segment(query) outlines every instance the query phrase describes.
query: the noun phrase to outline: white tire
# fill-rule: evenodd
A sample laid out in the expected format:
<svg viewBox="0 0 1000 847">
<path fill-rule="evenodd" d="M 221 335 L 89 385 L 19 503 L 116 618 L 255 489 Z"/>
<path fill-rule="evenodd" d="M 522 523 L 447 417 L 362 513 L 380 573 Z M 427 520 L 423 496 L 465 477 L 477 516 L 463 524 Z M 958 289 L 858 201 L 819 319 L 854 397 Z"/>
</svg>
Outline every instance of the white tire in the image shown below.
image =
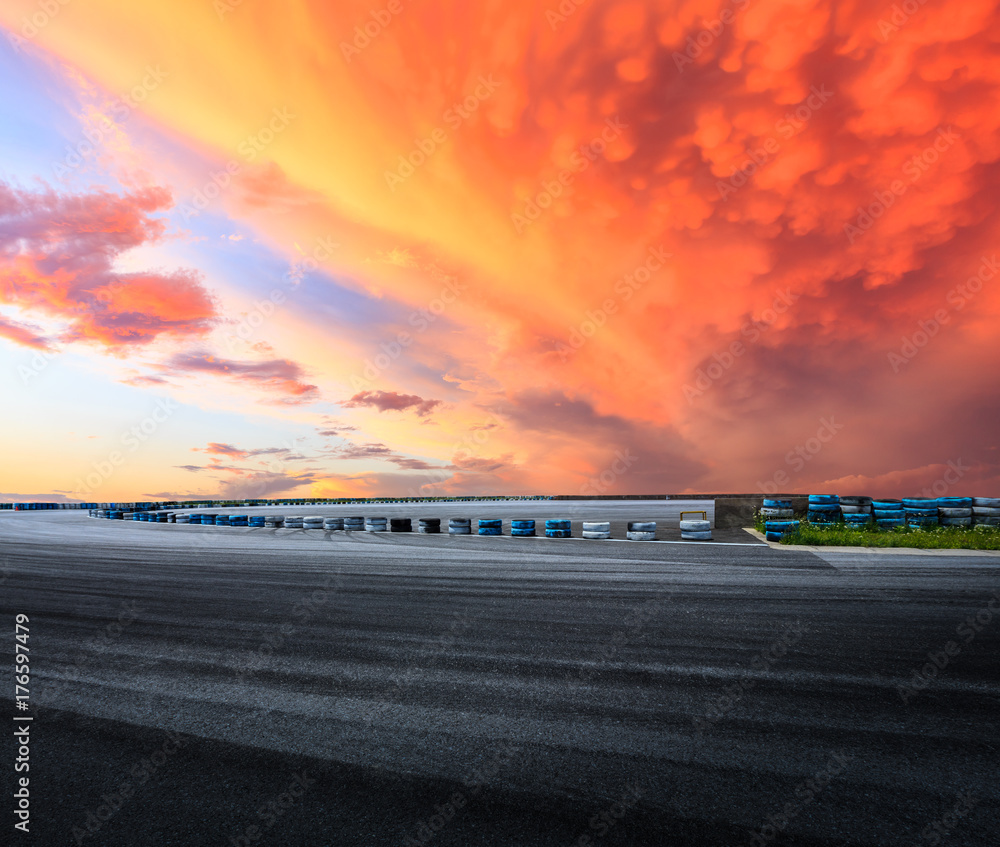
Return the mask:
<svg viewBox="0 0 1000 847">
<path fill-rule="evenodd" d="M 1000 516 L 1000 507 L 995 507 L 975 505 L 973 507 L 973 514 L 978 517 L 996 517 Z"/>
<path fill-rule="evenodd" d="M 973 498 L 973 506 L 983 507 L 1000 508 L 1000 498 Z"/>
<path fill-rule="evenodd" d="M 972 508 L 959 508 L 941 507 L 938 510 L 941 517 L 952 518 L 959 518 L 970 517 L 972 514 Z"/>
<path fill-rule="evenodd" d="M 682 520 L 680 523 L 680 528 L 682 532 L 703 532 L 707 531 L 710 532 L 711 528 L 710 522 L 706 520 Z"/>
<path fill-rule="evenodd" d="M 633 530 L 631 531 L 627 531 L 626 535 L 628 540 L 633 541 L 654 541 L 656 535 L 655 531 L 637 531 Z"/>
<path fill-rule="evenodd" d="M 681 536 L 682 540 L 712 540 L 712 531 L 682 531 Z"/>
<path fill-rule="evenodd" d="M 760 511 L 762 516 L 766 518 L 792 518 L 794 514 L 794 509 L 764 507 Z"/>
<path fill-rule="evenodd" d="M 610 539 L 611 535 L 610 530 L 606 531 L 593 531 L 585 529 L 581 532 L 584 539 L 601 540 Z"/>
<path fill-rule="evenodd" d="M 597 521 L 583 521 L 582 528 L 583 532 L 590 532 L 599 533 L 610 532 L 610 522 L 606 521 L 601 522 Z"/>
<path fill-rule="evenodd" d="M 843 514 L 871 514 L 871 505 L 841 505 L 841 510 Z"/>
</svg>

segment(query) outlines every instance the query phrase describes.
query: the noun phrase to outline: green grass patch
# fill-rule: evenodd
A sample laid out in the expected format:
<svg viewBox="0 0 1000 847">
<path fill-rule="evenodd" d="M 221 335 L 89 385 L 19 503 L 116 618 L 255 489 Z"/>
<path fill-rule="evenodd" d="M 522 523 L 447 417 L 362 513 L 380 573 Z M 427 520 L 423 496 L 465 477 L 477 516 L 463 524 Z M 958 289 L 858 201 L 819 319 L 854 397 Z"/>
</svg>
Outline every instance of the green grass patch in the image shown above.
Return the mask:
<svg viewBox="0 0 1000 847">
<path fill-rule="evenodd" d="M 894 527 L 885 529 L 872 525 L 859 529 L 840 524 L 829 527 L 818 527 L 803 521 L 797 530 L 784 535 L 780 543 L 816 546 L 853 546 L 891 548 L 1000 550 L 1000 527 L 982 526 L 968 528 L 962 527 Z"/>
</svg>

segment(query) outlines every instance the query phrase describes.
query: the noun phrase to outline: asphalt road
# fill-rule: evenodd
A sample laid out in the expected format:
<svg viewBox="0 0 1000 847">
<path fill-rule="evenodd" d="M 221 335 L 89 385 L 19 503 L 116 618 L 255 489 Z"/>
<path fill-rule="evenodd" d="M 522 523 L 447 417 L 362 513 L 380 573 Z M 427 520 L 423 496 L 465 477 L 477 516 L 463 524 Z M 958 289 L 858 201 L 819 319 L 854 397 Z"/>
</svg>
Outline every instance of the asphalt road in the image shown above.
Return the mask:
<svg viewBox="0 0 1000 847">
<path fill-rule="evenodd" d="M 740 533 L 715 535 L 746 546 L 337 533 L 102 522 L 74 512 L 0 513 L 0 616 L 13 649 L 14 614 L 30 616 L 31 711 L 14 712 L 12 679 L 0 686 L 3 717 L 31 716 L 31 834 L 14 833 L 14 843 L 46 845 L 553 845 L 884 845 L 1000 843 L 1000 669 L 1000 602 L 1000 556 L 772 551 Z M 14 739 L 9 735 L 0 764 L 5 798 L 13 792 Z M 526 517 L 567 514 L 552 504 L 515 504 Z M 931 651 L 944 666 L 910 689 Z M 575 517 L 611 515 L 609 504 L 593 503 Z M 471 517 L 499 514 L 494 503 L 462 510 Z"/>
</svg>

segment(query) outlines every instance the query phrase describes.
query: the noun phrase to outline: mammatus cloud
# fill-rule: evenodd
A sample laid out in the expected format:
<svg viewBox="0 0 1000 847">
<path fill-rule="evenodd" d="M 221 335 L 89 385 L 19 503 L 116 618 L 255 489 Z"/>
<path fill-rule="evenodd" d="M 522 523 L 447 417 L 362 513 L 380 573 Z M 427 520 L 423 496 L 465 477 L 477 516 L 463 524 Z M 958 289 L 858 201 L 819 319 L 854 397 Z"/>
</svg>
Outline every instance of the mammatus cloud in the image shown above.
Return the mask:
<svg viewBox="0 0 1000 847">
<path fill-rule="evenodd" d="M 117 90 L 133 85 L 126 70 L 159 60 L 173 69 L 170 98 L 149 98 L 155 119 L 194 151 L 220 150 L 216 173 L 231 155 L 234 126 L 253 134 L 260 129 L 260 90 L 275 92 L 298 118 L 260 158 L 268 161 L 224 209 L 245 215 L 276 241 L 337 237 L 345 245 L 339 290 L 293 327 L 306 339 L 286 354 L 316 374 L 325 355 L 336 373 L 373 373 L 345 405 L 349 409 L 411 412 L 442 425 L 432 454 L 489 467 L 474 483 L 484 489 L 572 492 L 603 478 L 609 491 L 758 490 L 773 485 L 800 492 L 827 485 L 932 486 L 951 460 L 984 470 L 967 484 L 997 490 L 1000 292 L 1000 116 L 993 0 L 923 5 L 901 17 L 890 3 L 769 0 L 590 2 L 565 13 L 539 3 L 468 4 L 453 19 L 415 5 L 351 62 L 326 61 L 354 26 L 341 9 L 312 4 L 295 17 L 278 8 L 227 17 L 224 43 L 210 3 L 178 0 L 175 23 L 145 10 L 97 0 L 78 10 L 70 3 L 34 42 Z M 294 401 L 311 393 L 304 373 L 210 367 L 194 352 L 191 373 L 214 373 Z M 325 476 L 313 485 L 341 491 L 410 486 L 415 471 Z M 501 400 L 510 406 L 509 422 L 463 453 L 452 446 L 472 433 L 481 410 Z M 46 311 L 18 288 L 15 321 L 55 316 L 92 330 L 70 307 Z M 361 353 L 329 332 L 331 316 L 373 343 Z M 411 452 L 401 434 L 367 438 L 401 461 Z M 430 155 L 414 145 L 437 127 L 445 136 Z M 13 28 L 32 7 L 27 0 L 0 15 Z M 450 288 L 425 269 L 436 261 L 461 283 Z M 99 311 L 99 336 L 116 339 L 112 317 Z M 126 20 L 131 38 L 122 41 L 106 20 Z M 361 132 L 342 133 L 344 102 Z M 264 363 L 288 361 L 259 348 Z M 498 83 L 477 96 L 482 77 Z M 401 415 L 376 418 L 387 430 Z M 447 484 L 468 485 L 469 470 Z"/>
</svg>

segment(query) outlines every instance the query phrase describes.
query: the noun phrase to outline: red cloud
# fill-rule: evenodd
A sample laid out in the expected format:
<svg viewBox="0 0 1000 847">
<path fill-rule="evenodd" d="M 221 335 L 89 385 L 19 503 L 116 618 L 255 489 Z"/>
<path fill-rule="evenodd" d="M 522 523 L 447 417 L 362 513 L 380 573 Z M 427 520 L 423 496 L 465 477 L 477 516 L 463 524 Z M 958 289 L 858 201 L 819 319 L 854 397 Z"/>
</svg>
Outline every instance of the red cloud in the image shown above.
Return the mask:
<svg viewBox="0 0 1000 847">
<path fill-rule="evenodd" d="M 21 345 L 43 350 L 49 350 L 51 344 L 50 340 L 39 334 L 34 327 L 0 316 L 0 336 L 4 337 Z"/>
<path fill-rule="evenodd" d="M 205 334 L 213 325 L 217 316 L 214 303 L 196 273 L 190 271 L 114 273 L 112 269 L 117 258 L 129 249 L 159 241 L 165 230 L 165 222 L 150 215 L 171 205 L 171 195 L 166 189 L 151 187 L 120 195 L 101 190 L 77 194 L 60 194 L 50 188 L 34 191 L 20 190 L 0 181 L 0 301 L 67 322 L 63 340 L 95 342 L 113 350 L 148 343 L 162 335 L 188 336 Z"/>
<path fill-rule="evenodd" d="M 195 352 L 173 356 L 165 365 L 166 370 L 206 373 L 225 376 L 237 381 L 268 389 L 282 395 L 278 402 L 289 404 L 309 403 L 318 398 L 318 390 L 316 385 L 305 383 L 300 379 L 304 371 L 297 363 L 284 359 L 267 360 L 259 362 L 239 361 L 218 357 L 206 352 Z"/>
<path fill-rule="evenodd" d="M 400 394 L 396 392 L 374 391 L 363 391 L 353 396 L 341 405 L 347 408 L 367 406 L 376 408 L 380 412 L 391 410 L 400 411 L 413 408 L 416 414 L 421 417 L 428 415 L 442 401 L 434 399 L 425 399 L 417 395 Z"/>
</svg>

